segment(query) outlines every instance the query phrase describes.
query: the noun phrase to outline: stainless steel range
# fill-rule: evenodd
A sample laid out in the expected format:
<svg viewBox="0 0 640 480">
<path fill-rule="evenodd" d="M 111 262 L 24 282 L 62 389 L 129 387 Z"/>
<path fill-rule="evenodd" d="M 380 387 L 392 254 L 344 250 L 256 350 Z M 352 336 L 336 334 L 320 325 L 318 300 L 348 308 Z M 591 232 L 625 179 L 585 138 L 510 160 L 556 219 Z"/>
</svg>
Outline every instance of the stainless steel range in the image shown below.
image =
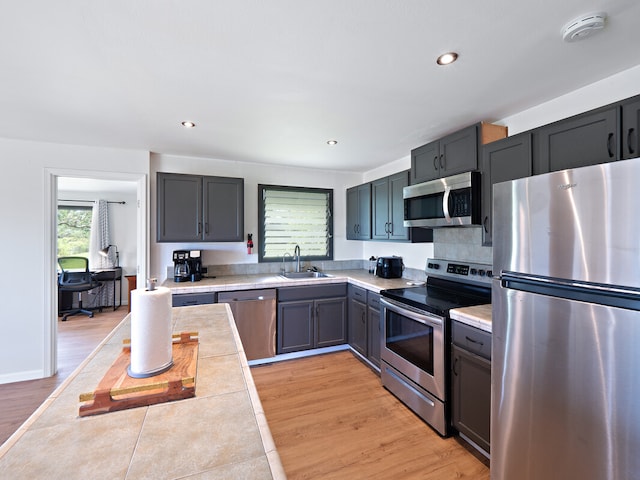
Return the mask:
<svg viewBox="0 0 640 480">
<path fill-rule="evenodd" d="M 491 303 L 491 265 L 459 262 L 435 259 L 428 259 L 426 267 L 427 280 L 424 286 L 385 290 L 381 291 L 381 302 L 383 325 L 381 379 L 385 387 L 443 436 L 448 435 L 449 406 L 450 322 L 449 311 L 456 308 Z"/>
</svg>

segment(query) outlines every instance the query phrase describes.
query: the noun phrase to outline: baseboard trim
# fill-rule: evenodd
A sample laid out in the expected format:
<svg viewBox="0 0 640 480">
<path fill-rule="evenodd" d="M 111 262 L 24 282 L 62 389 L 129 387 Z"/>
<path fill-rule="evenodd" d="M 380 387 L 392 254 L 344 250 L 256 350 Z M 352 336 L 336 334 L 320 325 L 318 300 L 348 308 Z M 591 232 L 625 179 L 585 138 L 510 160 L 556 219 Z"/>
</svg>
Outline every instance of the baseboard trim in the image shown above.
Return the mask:
<svg viewBox="0 0 640 480">
<path fill-rule="evenodd" d="M 281 354 L 269 358 L 249 360 L 248 362 L 249 366 L 263 365 L 283 361 L 301 358 L 340 351 L 351 349 L 348 344 L 342 344 L 344 345 L 333 346 L 295 352 L 285 354 Z"/>
<path fill-rule="evenodd" d="M 0 375 L 0 384 L 12 383 L 17 382 L 31 380 L 46 378 L 43 370 L 34 370 L 30 371 L 16 372 L 9 374 Z"/>
</svg>

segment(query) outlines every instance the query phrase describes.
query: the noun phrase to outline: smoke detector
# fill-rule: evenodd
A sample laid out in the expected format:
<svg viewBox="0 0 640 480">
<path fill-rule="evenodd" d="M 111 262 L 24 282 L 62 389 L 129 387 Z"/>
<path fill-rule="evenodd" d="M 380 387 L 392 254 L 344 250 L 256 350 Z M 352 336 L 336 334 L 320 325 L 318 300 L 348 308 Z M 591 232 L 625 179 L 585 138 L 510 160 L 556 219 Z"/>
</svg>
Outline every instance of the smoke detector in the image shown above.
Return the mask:
<svg viewBox="0 0 640 480">
<path fill-rule="evenodd" d="M 565 25 L 562 30 L 563 40 L 567 42 L 574 42 L 583 39 L 604 28 L 607 15 L 603 12 L 599 12 L 580 16 Z"/>
</svg>

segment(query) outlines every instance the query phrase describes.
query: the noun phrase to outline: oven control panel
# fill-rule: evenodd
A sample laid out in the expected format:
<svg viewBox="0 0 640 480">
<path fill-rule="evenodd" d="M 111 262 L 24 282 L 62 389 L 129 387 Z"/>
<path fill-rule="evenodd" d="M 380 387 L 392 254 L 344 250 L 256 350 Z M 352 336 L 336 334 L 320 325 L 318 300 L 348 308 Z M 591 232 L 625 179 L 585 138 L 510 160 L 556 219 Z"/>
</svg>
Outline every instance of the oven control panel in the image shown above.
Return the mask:
<svg viewBox="0 0 640 480">
<path fill-rule="evenodd" d="M 490 285 L 493 274 L 491 265 L 487 264 L 473 263 L 439 259 L 428 259 L 425 270 L 427 276 L 432 275 L 452 280 L 456 280 L 471 283 L 475 283 L 485 285 Z"/>
</svg>

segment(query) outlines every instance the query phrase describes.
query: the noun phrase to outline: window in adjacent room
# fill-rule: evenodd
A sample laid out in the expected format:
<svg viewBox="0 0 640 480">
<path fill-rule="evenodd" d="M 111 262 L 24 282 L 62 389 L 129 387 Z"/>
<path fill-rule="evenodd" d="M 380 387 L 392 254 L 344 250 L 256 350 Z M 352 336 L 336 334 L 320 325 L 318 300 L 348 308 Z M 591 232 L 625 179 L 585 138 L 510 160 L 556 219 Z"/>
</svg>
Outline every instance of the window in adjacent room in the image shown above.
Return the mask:
<svg viewBox="0 0 640 480">
<path fill-rule="evenodd" d="M 89 257 L 89 245 L 92 220 L 92 206 L 67 206 L 59 205 L 57 217 L 57 242 L 58 256 L 76 256 Z"/>
<path fill-rule="evenodd" d="M 271 262 L 282 261 L 284 253 L 288 253 L 293 256 L 295 246 L 299 244 L 302 261 L 333 260 L 333 190 L 316 188 L 258 185 L 259 240 L 258 245 L 259 262 Z"/>
</svg>

